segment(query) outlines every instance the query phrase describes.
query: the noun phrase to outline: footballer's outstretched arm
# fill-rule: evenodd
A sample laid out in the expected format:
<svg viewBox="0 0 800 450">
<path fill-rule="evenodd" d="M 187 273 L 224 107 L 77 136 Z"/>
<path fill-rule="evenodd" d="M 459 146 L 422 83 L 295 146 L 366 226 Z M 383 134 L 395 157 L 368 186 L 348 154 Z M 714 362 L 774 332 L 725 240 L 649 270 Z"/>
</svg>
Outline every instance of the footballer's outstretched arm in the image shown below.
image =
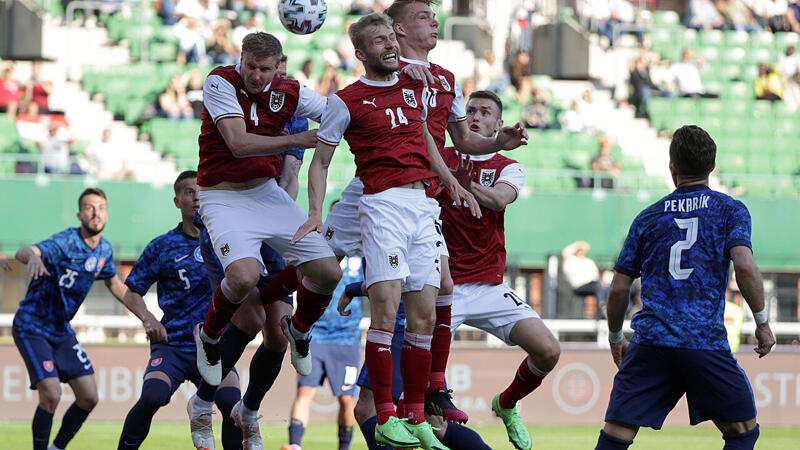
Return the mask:
<svg viewBox="0 0 800 450">
<path fill-rule="evenodd" d="M 431 161 L 431 170 L 438 175 L 443 184 L 449 188 L 451 199 L 459 205 L 467 203 L 473 216 L 480 218 L 481 214 L 480 208 L 473 195 L 460 185 L 450 170 L 444 162 L 433 138 L 428 131 L 427 124 L 423 121 L 423 134 Z"/>
<path fill-rule="evenodd" d="M 750 309 L 755 313 L 760 312 L 765 310 L 765 305 L 763 285 L 763 281 L 759 270 L 753 258 L 752 250 L 746 246 L 740 245 L 730 249 L 730 254 L 733 261 L 736 280 L 742 294 Z M 775 339 L 768 322 L 765 316 L 765 321 L 757 325 L 755 334 L 759 345 L 755 349 L 761 358 L 767 354 L 775 343 Z"/>
<path fill-rule="evenodd" d="M 226 117 L 219 120 L 216 124 L 228 148 L 235 157 L 240 158 L 276 154 L 296 147 L 303 148 L 315 147 L 317 130 L 307 131 L 291 135 L 265 136 L 247 132 L 244 119 L 240 117 Z"/>
<path fill-rule="evenodd" d="M 40 248 L 34 244 L 30 246 L 22 247 L 16 252 L 15 257 L 18 261 L 28 265 L 28 274 L 33 280 L 37 279 L 41 276 L 50 276 L 50 274 L 47 270 L 42 260 L 42 253 Z"/>
<path fill-rule="evenodd" d="M 506 206 L 516 200 L 518 194 L 517 189 L 507 182 L 500 180 L 493 186 L 485 186 L 473 181 L 473 164 L 468 155 L 460 159 L 457 168 L 454 174 L 459 183 L 472 193 L 480 205 L 489 209 L 496 211 L 500 211 L 504 210 Z"/>
<path fill-rule="evenodd" d="M 165 328 L 147 308 L 145 303 L 141 295 L 127 288 L 121 300 L 124 306 L 134 314 L 138 318 L 141 320 L 147 335 L 151 342 L 167 342 L 167 332 Z"/>
<path fill-rule="evenodd" d="M 319 141 L 316 146 L 312 160 L 309 166 L 308 175 L 309 218 L 307 222 L 302 225 L 292 239 L 291 244 L 294 245 L 305 236 L 313 231 L 322 232 L 322 208 L 326 189 L 328 169 L 335 149 L 335 147 L 326 143 Z"/>
<path fill-rule="evenodd" d="M 518 123 L 513 126 L 501 128 L 494 138 L 483 136 L 470 130 L 465 119 L 460 121 L 448 123 L 447 129 L 453 141 L 454 146 L 461 152 L 466 154 L 477 155 L 488 154 L 503 150 L 512 150 L 522 145 L 527 145 L 528 134 L 523 125 Z"/>
</svg>

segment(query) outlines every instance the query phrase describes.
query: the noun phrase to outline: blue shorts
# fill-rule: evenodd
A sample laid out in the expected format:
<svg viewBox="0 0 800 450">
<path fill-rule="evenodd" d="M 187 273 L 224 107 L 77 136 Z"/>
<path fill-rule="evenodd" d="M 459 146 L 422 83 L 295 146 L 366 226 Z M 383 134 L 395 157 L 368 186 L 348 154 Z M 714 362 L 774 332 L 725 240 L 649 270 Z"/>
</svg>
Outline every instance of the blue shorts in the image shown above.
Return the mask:
<svg viewBox="0 0 800 450">
<path fill-rule="evenodd" d="M 209 280 L 213 289 L 217 289 L 216 288 L 225 276 L 223 268 L 213 249 L 209 235 L 206 228 L 201 228 L 200 248 L 204 263 L 209 276 Z M 276 276 L 282 270 L 286 267 L 285 261 L 280 254 L 266 244 L 262 244 L 260 249 L 262 260 L 268 273 L 266 277 L 261 276 L 257 285 L 260 288 L 264 286 Z M 291 295 L 282 299 L 286 304 L 293 305 L 293 298 Z"/>
<path fill-rule="evenodd" d="M 198 387 L 202 379 L 197 368 L 195 351 L 188 352 L 169 345 L 161 344 L 153 344 L 151 347 L 151 354 L 145 372 L 145 376 L 151 372 L 163 372 L 171 379 L 171 393 L 174 393 L 184 381 L 189 381 Z M 234 367 L 232 371 L 238 373 Z"/>
<path fill-rule="evenodd" d="M 395 325 L 391 348 L 392 358 L 392 396 L 395 402 L 400 399 L 403 389 L 401 370 L 401 356 L 405 330 L 404 323 L 397 321 Z M 371 385 L 369 379 L 367 367 L 363 363 L 357 385 L 364 388 L 371 389 Z"/>
<path fill-rule="evenodd" d="M 316 344 L 312 341 L 310 348 L 312 359 L 312 371 L 309 375 L 298 377 L 298 386 L 305 386 L 316 387 L 321 386 L 326 377 L 330 385 L 333 395 L 337 397 L 348 395 L 355 397 L 357 393 L 355 387 L 358 376 L 358 370 L 360 363 L 360 344 L 347 346 L 332 344 Z"/>
<path fill-rule="evenodd" d="M 642 427 L 661 428 L 666 417 L 685 393 L 687 398 L 691 425 L 695 425 L 706 420 L 713 420 L 731 423 L 750 420 L 757 416 L 753 393 L 747 377 L 730 352 L 660 347 L 630 343 L 614 382 L 605 420 L 623 423 Z"/>
<path fill-rule="evenodd" d="M 29 376 L 31 389 L 35 389 L 38 382 L 49 377 L 56 377 L 62 382 L 66 382 L 82 376 L 95 374 L 92 365 L 83 347 L 77 340 L 75 335 L 71 333 L 59 339 L 50 339 L 38 334 L 28 332 L 12 326 L 12 333 L 14 341 L 25 363 Z"/>
</svg>

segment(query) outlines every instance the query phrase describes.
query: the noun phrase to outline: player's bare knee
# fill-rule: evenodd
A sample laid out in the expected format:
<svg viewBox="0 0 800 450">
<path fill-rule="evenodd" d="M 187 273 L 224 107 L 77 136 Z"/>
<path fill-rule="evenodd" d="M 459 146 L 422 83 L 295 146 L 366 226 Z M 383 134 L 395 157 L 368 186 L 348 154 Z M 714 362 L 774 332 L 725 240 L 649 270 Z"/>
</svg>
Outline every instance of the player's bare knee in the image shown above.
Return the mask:
<svg viewBox="0 0 800 450">
<path fill-rule="evenodd" d="M 270 327 L 264 331 L 264 347 L 271 352 L 277 353 L 285 351 L 288 345 L 288 340 L 280 328 Z"/>
<path fill-rule="evenodd" d="M 361 424 L 374 415 L 375 415 L 374 406 L 372 402 L 371 398 L 368 400 L 360 396 L 354 408 L 354 415 L 356 419 L 357 423 Z"/>
<path fill-rule="evenodd" d="M 250 267 L 249 265 L 240 265 L 235 270 L 226 270 L 225 282 L 230 293 L 237 299 L 244 301 L 251 291 L 257 284 L 259 280 L 260 274 L 257 268 Z"/>
<path fill-rule="evenodd" d="M 544 370 L 551 370 L 557 363 L 560 357 L 560 345 L 558 341 L 554 339 L 548 341 L 543 351 L 540 356 L 542 360 L 542 365 L 545 366 L 540 369 Z"/>
<path fill-rule="evenodd" d="M 55 412 L 61 397 L 61 389 L 59 385 L 54 388 L 38 388 L 39 392 L 39 406 L 43 409 L 51 413 Z"/>
<path fill-rule="evenodd" d="M 85 394 L 80 397 L 76 398 L 76 404 L 82 409 L 86 411 L 92 411 L 97 404 L 99 400 L 97 391 L 92 393 Z"/>
<path fill-rule="evenodd" d="M 324 263 L 320 264 L 316 273 L 307 275 L 309 280 L 321 290 L 333 292 L 338 284 L 342 276 L 342 272 L 340 267 L 335 258 L 327 258 Z"/>
</svg>

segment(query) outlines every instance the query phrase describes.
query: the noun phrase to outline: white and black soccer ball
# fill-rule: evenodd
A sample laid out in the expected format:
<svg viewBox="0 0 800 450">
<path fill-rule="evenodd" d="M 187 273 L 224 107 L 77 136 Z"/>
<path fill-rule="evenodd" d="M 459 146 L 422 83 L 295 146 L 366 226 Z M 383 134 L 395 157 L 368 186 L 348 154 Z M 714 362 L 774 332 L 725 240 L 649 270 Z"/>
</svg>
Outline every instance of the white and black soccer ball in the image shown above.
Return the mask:
<svg viewBox="0 0 800 450">
<path fill-rule="evenodd" d="M 280 0 L 278 7 L 278 13 L 281 22 L 285 28 L 293 33 L 302 35 L 314 33 L 323 25 L 327 15 L 327 6 L 325 0 Z"/>
</svg>

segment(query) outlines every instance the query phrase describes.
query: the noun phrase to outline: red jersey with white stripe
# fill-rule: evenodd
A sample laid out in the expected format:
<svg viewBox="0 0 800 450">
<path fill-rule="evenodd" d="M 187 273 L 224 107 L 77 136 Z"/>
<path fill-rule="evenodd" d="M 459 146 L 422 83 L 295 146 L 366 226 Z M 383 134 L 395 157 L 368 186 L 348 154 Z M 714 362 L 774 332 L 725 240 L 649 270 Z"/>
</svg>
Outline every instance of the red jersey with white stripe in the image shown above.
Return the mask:
<svg viewBox="0 0 800 450">
<path fill-rule="evenodd" d="M 451 274 L 455 284 L 479 282 L 502 283 L 506 262 L 506 255 L 504 229 L 504 211 L 495 211 L 481 206 L 482 218 L 478 219 L 472 216 L 468 208 L 455 206 L 447 192 L 441 192 L 437 198 L 441 207 L 442 230 L 450 254 L 449 263 Z M 484 186 L 491 187 L 503 182 L 514 188 L 517 193 L 524 186 L 526 171 L 520 163 L 496 153 L 491 155 L 471 156 L 475 173 L 473 181 Z M 456 169 L 461 155 L 451 146 L 441 152 L 445 164 L 452 169 Z"/>
<path fill-rule="evenodd" d="M 282 162 L 279 154 L 238 158 L 231 153 L 216 125 L 218 121 L 225 118 L 236 117 L 244 119 L 247 133 L 269 136 L 278 136 L 283 132 L 285 124 L 295 115 L 318 121 L 324 109 L 325 99 L 301 85 L 296 80 L 277 77 L 259 94 L 248 94 L 239 71 L 239 66 L 225 66 L 214 69 L 208 76 L 204 84 L 203 112 L 199 148 L 198 184 L 205 187 L 213 186 L 221 182 L 231 182 L 238 183 L 257 178 L 279 176 Z"/>
<path fill-rule="evenodd" d="M 355 157 L 356 174 L 364 184 L 364 194 L 374 194 L 393 187 L 435 176 L 430 170 L 430 158 L 423 135 L 422 124 L 426 117 L 425 98 L 423 94 L 423 84 L 400 73 L 390 81 L 380 82 L 363 78 L 330 96 L 318 133 L 318 139 L 328 145 L 337 146 L 343 137 L 348 143 Z"/>
</svg>

